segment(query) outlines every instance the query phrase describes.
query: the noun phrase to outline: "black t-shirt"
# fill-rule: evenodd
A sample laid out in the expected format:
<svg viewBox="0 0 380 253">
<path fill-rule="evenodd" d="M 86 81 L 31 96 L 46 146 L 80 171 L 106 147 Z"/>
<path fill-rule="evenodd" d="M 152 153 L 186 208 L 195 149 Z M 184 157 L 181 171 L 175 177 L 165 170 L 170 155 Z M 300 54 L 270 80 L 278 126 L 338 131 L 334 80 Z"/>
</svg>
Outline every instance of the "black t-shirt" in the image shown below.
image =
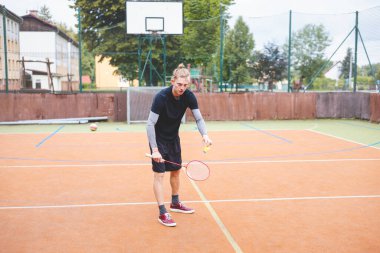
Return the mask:
<svg viewBox="0 0 380 253">
<path fill-rule="evenodd" d="M 177 100 L 172 93 L 172 86 L 171 86 L 160 91 L 154 98 L 153 105 L 152 103 L 151 111 L 159 115 L 158 120 L 155 126 L 156 139 L 170 142 L 175 140 L 178 136 L 179 127 L 180 127 L 181 120 L 187 108 L 194 109 L 198 109 L 197 100 L 195 96 L 190 90 L 186 90 Z"/>
</svg>

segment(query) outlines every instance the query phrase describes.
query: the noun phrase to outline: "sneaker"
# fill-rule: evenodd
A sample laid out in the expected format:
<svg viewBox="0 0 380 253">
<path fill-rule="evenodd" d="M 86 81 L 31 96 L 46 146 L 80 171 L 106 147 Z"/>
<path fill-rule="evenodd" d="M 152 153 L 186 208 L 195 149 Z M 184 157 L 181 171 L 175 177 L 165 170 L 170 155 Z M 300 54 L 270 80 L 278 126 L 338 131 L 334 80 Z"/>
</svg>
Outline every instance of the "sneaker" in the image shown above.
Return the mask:
<svg viewBox="0 0 380 253">
<path fill-rule="evenodd" d="M 158 220 L 162 225 L 171 227 L 176 226 L 176 224 L 174 220 L 172 219 L 170 214 L 169 213 L 165 213 L 165 214 L 160 215 L 158 219 Z"/>
<path fill-rule="evenodd" d="M 173 212 L 177 212 L 190 214 L 195 212 L 195 210 L 191 208 L 189 208 L 185 206 L 180 202 L 181 203 L 173 204 L 173 202 L 170 206 L 170 210 Z"/>
</svg>

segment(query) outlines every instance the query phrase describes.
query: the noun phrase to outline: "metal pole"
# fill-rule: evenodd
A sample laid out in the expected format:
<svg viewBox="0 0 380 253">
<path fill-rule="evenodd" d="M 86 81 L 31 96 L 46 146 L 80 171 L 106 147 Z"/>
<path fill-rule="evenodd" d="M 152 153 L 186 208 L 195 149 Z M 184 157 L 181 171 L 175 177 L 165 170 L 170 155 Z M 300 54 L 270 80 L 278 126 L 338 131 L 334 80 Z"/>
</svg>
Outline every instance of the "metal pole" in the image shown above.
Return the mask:
<svg viewBox="0 0 380 253">
<path fill-rule="evenodd" d="M 81 16 L 80 7 L 78 7 L 78 31 L 79 49 L 79 88 L 81 93 L 83 88 L 82 81 L 82 48 L 81 27 Z"/>
<path fill-rule="evenodd" d="M 222 88 L 223 82 L 223 57 L 224 51 L 223 53 L 224 41 L 224 22 L 222 5 L 220 5 L 220 71 L 219 84 L 220 92 L 224 91 L 223 90 Z"/>
<path fill-rule="evenodd" d="M 7 34 L 6 29 L 7 31 L 6 22 L 6 9 L 4 5 L 2 6 L 3 16 L 3 28 L 4 46 L 4 50 L 5 74 L 6 93 L 8 93 L 9 88 L 8 75 L 8 70 L 7 47 Z"/>
<path fill-rule="evenodd" d="M 352 77 L 352 72 L 353 56 L 351 52 L 349 63 L 350 64 L 349 69 L 349 74 L 348 83 L 348 87 L 351 88 L 352 81 L 351 83 Z"/>
<path fill-rule="evenodd" d="M 166 49 L 166 35 L 163 35 L 163 58 L 164 64 L 163 75 L 164 83 L 163 85 L 165 88 L 166 84 L 166 58 L 167 54 Z"/>
<path fill-rule="evenodd" d="M 139 86 L 143 85 L 141 83 L 141 74 L 142 76 L 141 71 L 141 49 L 142 39 L 140 34 L 138 37 L 138 86 Z"/>
<path fill-rule="evenodd" d="M 288 45 L 289 43 L 288 54 L 288 86 L 288 92 L 290 92 L 291 76 L 291 45 L 292 39 L 291 41 L 292 27 L 292 10 L 290 10 L 289 15 L 289 40 Z"/>
<path fill-rule="evenodd" d="M 149 44 L 150 48 L 149 53 L 149 72 L 150 82 L 149 86 L 153 86 L 152 83 L 152 38 L 153 40 L 152 35 L 150 35 L 149 38 Z"/>
<path fill-rule="evenodd" d="M 354 83 L 353 92 L 356 92 L 357 82 L 357 55 L 358 37 L 358 11 L 356 11 L 355 31 L 355 53 L 354 57 L 355 57 L 353 73 L 354 75 Z"/>
</svg>

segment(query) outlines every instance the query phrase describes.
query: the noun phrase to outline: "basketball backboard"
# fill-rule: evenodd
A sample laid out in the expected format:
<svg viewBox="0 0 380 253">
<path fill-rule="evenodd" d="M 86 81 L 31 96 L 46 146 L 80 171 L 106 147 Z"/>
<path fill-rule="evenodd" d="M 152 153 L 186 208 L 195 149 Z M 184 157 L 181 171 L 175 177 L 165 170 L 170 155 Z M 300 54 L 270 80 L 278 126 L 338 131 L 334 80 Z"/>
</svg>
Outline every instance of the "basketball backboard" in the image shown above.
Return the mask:
<svg viewBox="0 0 380 253">
<path fill-rule="evenodd" d="M 158 1 L 160 2 L 152 1 L 132 1 L 126 0 L 126 34 L 148 34 L 155 33 L 171 35 L 183 35 L 183 1 Z"/>
</svg>

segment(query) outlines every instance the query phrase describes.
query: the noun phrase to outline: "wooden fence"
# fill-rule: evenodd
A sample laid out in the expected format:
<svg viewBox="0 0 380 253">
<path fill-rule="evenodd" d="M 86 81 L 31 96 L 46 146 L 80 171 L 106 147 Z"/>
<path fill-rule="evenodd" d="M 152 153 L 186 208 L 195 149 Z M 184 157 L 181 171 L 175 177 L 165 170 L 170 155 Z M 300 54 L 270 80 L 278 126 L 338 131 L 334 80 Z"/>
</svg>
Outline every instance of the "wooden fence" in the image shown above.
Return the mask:
<svg viewBox="0 0 380 253">
<path fill-rule="evenodd" d="M 281 119 L 305 119 L 328 118 L 353 118 L 367 120 L 380 123 L 380 93 L 339 93 L 335 92 L 319 93 L 310 92 L 306 93 L 256 93 L 248 92 L 246 93 L 197 93 L 198 103 L 205 120 L 258 120 Z M 112 121 L 126 121 L 127 103 L 126 93 L 89 93 L 62 95 L 54 94 L 36 94 L 0 93 L 0 122 L 10 121 L 65 118 L 93 117 L 106 116 Z M 192 120 L 191 113 L 187 111 L 188 120 Z"/>
</svg>

